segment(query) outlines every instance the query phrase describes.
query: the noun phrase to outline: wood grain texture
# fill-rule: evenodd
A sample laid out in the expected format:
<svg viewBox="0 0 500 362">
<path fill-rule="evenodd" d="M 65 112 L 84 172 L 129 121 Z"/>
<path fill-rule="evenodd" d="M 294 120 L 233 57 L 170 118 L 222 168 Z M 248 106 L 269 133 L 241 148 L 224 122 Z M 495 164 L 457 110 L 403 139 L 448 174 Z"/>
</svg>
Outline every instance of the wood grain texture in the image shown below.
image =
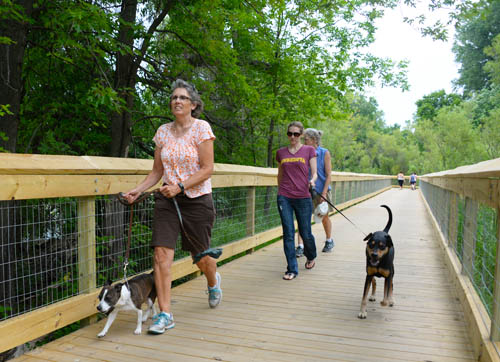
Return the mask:
<svg viewBox="0 0 500 362">
<path fill-rule="evenodd" d="M 281 280 L 286 267 L 281 241 L 218 268 L 222 278 L 223 300 L 218 308 L 210 310 L 205 293 L 207 280 L 202 276 L 173 289 L 172 304 L 176 327 L 160 336 L 146 335 L 146 329 L 152 321 L 147 321 L 140 336 L 134 336 L 135 314 L 121 313 L 106 336 L 100 340 L 96 336 L 103 326 L 103 320 L 26 354 L 25 359 L 60 361 L 70 360 L 145 361 L 199 361 L 208 360 L 233 361 L 477 361 L 464 318 L 463 308 L 456 294 L 435 230 L 418 191 L 392 189 L 343 212 L 366 232 L 382 230 L 387 221 L 387 212 L 378 206 L 385 203 L 392 208 L 394 219 L 390 232 L 395 245 L 394 307 L 381 307 L 383 280 L 378 278 L 377 301 L 369 304 L 367 320 L 357 319 L 365 275 L 364 236 L 339 214 L 332 216 L 335 245 L 333 253 L 320 253 L 324 243 L 324 233 L 321 225 L 312 226 L 318 251 L 317 266 L 311 270 L 304 269 L 305 258 L 299 258 L 299 276 L 291 281 Z"/>
</svg>

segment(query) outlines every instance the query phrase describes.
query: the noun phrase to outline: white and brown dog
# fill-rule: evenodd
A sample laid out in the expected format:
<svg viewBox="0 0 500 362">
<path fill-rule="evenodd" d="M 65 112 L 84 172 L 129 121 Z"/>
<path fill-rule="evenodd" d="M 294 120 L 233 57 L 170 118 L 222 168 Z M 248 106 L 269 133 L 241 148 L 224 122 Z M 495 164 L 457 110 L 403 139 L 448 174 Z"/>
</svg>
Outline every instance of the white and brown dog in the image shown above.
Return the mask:
<svg viewBox="0 0 500 362">
<path fill-rule="evenodd" d="M 102 289 L 99 295 L 99 303 L 97 307 L 98 311 L 105 314 L 108 318 L 102 331 L 97 336 L 100 338 L 105 336 L 120 310 L 135 310 L 137 313 L 137 325 L 134 334 L 141 334 L 142 330 L 142 322 L 146 321 L 152 311 L 152 316 L 156 315 L 156 309 L 154 305 L 156 296 L 153 273 L 142 274 L 135 277 L 128 281 L 128 287 L 126 283 L 119 283 L 111 286 L 111 280 L 108 280 Z M 147 302 L 148 307 L 144 315 L 141 308 L 142 304 Z"/>
</svg>

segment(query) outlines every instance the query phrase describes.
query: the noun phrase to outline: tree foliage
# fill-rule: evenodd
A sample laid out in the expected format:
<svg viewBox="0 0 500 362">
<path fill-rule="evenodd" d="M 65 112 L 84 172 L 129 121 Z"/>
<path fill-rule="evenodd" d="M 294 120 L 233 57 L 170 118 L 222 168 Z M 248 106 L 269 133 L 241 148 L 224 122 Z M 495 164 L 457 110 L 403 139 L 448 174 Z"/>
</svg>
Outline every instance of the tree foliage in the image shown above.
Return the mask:
<svg viewBox="0 0 500 362">
<path fill-rule="evenodd" d="M 0 18 L 9 20 L 10 27 L 0 26 L 0 41 L 10 52 L 16 47 L 20 66 L 14 80 L 19 83 L 14 94 L 0 100 L 0 145 L 4 150 L 31 153 L 152 157 L 154 145 L 151 139 L 160 124 L 173 120 L 169 108 L 170 83 L 178 77 L 196 85 L 205 103 L 204 119 L 211 123 L 217 137 L 215 148 L 216 161 L 274 167 L 274 151 L 286 143 L 285 131 L 287 123 L 297 120 L 324 131 L 324 145 L 331 150 L 334 170 L 395 174 L 398 170 L 423 172 L 498 154 L 498 112 L 495 86 L 475 92 L 474 98 L 464 98 L 460 95 L 435 92 L 419 100 L 416 118 L 402 131 L 398 125 L 387 126 L 375 100 L 363 97 L 363 90 L 377 79 L 384 85 L 408 88 L 405 77 L 406 63 L 369 55 L 365 49 L 374 39 L 374 21 L 397 4 L 396 0 L 359 1 L 267 0 L 153 0 L 104 0 L 94 1 L 46 0 L 8 0 L 0 5 Z M 495 28 L 487 9 L 495 0 L 471 6 L 469 1 L 432 1 L 432 6 L 456 5 L 454 16 L 464 27 L 462 35 L 469 36 L 472 27 Z M 468 149 L 478 157 L 453 157 L 454 139 L 444 133 L 448 126 L 459 136 L 482 141 Z M 483 70 L 494 84 L 498 60 L 498 43 L 483 44 L 488 60 Z M 437 26 L 422 31 L 437 38 L 444 36 Z M 14 136 L 9 127 L 13 121 L 17 128 Z M 452 127 L 454 116 L 460 126 Z M 4 82 L 0 85 L 6 89 L 12 85 Z"/>
<path fill-rule="evenodd" d="M 453 50 L 455 54 L 457 62 L 460 63 L 459 77 L 456 83 L 464 88 L 465 93 L 475 92 L 480 90 L 489 84 L 491 77 L 487 70 L 484 68 L 488 61 L 493 60 L 493 56 L 488 53 L 494 39 L 500 32 L 500 0 L 487 0 L 479 2 L 477 6 L 469 10 L 461 12 L 459 25 L 456 29 L 456 35 Z"/>
</svg>

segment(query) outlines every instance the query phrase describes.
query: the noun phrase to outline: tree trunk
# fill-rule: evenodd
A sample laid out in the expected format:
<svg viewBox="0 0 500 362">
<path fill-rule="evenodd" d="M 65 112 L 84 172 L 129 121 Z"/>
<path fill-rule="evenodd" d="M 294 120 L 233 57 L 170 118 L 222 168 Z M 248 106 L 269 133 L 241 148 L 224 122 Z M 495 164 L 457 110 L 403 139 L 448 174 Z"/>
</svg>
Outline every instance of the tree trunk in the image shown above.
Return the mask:
<svg viewBox="0 0 500 362">
<path fill-rule="evenodd" d="M 130 110 L 133 106 L 134 95 L 136 82 L 136 68 L 134 65 L 134 55 L 131 50 L 134 44 L 134 31 L 132 27 L 136 20 L 138 0 L 124 0 L 122 4 L 120 17 L 122 22 L 118 36 L 118 41 L 130 50 L 123 52 L 117 52 L 117 58 L 114 85 L 114 89 L 119 93 L 125 104 L 127 109 L 120 112 L 114 112 L 111 117 L 112 121 L 111 136 L 112 136 L 110 156 L 115 157 L 126 157 L 131 138 L 131 117 Z"/>
<path fill-rule="evenodd" d="M 13 114 L 6 114 L 0 117 L 0 133 L 4 133 L 8 138 L 7 140 L 0 139 L 0 147 L 10 152 L 15 152 L 16 148 L 19 119 L 20 106 L 23 94 L 22 66 L 26 43 L 26 37 L 28 26 L 27 22 L 11 19 L 2 19 L 0 22 L 0 37 L 6 37 L 12 40 L 12 44 L 0 44 L 0 105 L 9 105 L 9 111 Z M 33 0 L 18 0 L 13 3 L 25 10 L 23 14 L 27 17 L 31 16 L 33 5 Z"/>
</svg>

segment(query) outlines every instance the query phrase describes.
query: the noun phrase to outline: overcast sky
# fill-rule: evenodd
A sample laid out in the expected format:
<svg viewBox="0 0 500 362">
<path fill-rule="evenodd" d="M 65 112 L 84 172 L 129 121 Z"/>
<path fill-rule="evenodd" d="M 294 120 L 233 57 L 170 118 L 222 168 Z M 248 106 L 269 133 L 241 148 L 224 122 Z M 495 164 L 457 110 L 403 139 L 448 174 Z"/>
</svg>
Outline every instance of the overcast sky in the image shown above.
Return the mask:
<svg viewBox="0 0 500 362">
<path fill-rule="evenodd" d="M 418 31 L 402 21 L 403 16 L 411 15 L 408 9 L 397 8 L 386 12 L 383 18 L 377 22 L 378 30 L 376 34 L 376 42 L 370 47 L 370 51 L 377 56 L 390 58 L 394 60 L 406 60 L 410 62 L 408 69 L 408 81 L 411 89 L 406 92 L 392 88 L 377 88 L 367 91 L 366 95 L 376 97 L 380 109 L 384 112 L 387 125 L 398 124 L 403 127 L 407 120 L 411 120 L 416 110 L 415 102 L 424 96 L 438 90 L 444 89 L 447 93 L 452 92 L 452 80 L 458 77 L 458 65 L 454 61 L 454 55 L 451 50 L 454 35 L 450 33 L 449 42 L 434 41 L 428 37 L 422 37 Z"/>
</svg>

